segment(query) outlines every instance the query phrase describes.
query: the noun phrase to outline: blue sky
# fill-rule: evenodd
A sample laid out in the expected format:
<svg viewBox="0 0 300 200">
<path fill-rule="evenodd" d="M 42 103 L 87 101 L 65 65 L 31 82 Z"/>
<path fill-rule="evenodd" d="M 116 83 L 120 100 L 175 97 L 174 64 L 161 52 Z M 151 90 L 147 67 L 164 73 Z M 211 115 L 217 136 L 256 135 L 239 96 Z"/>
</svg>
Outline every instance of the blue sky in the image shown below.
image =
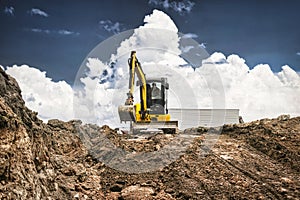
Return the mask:
<svg viewBox="0 0 300 200">
<path fill-rule="evenodd" d="M 300 6 L 300 1 L 294 0 L 281 1 L 277 0 L 244 0 L 206 0 L 200 1 L 186 0 L 182 1 L 134 0 L 130 1 L 112 0 L 91 0 L 87 1 L 77 0 L 46 0 L 42 1 L 38 0 L 0 0 L 0 7 L 1 44 L 0 53 L 0 65 L 6 66 L 26 64 L 36 67 L 47 72 L 48 76 L 56 80 L 65 80 L 69 83 L 73 82 L 77 71 L 87 54 L 98 44 L 109 37 L 122 31 L 132 29 L 142 25 L 144 16 L 151 13 L 154 8 L 162 10 L 170 16 L 176 24 L 180 32 L 195 34 L 195 40 L 206 45 L 206 50 L 210 53 L 218 51 L 226 55 L 237 54 L 245 59 L 250 68 L 260 63 L 269 63 L 273 71 L 280 71 L 281 66 L 286 64 L 300 72 L 300 28 L 299 24 L 300 14 L 298 10 Z"/>
</svg>

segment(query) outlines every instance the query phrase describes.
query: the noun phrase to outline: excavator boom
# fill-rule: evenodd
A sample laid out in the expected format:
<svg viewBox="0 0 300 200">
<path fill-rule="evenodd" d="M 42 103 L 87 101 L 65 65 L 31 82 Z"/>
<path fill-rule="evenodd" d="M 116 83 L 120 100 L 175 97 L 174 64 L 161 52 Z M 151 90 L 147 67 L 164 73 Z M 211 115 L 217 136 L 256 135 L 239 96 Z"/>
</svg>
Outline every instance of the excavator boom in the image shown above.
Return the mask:
<svg viewBox="0 0 300 200">
<path fill-rule="evenodd" d="M 125 102 L 125 105 L 133 105 L 133 94 L 134 90 L 135 74 L 137 74 L 139 81 L 140 79 L 141 85 L 141 103 L 142 105 L 141 110 L 142 118 L 145 119 L 146 119 L 147 115 L 146 110 L 147 112 L 147 99 L 146 84 L 146 80 L 145 75 L 137 58 L 136 57 L 136 52 L 132 50 L 130 58 L 128 60 L 129 69 L 130 73 L 129 84 L 129 91 L 127 95 L 128 97 Z"/>
</svg>

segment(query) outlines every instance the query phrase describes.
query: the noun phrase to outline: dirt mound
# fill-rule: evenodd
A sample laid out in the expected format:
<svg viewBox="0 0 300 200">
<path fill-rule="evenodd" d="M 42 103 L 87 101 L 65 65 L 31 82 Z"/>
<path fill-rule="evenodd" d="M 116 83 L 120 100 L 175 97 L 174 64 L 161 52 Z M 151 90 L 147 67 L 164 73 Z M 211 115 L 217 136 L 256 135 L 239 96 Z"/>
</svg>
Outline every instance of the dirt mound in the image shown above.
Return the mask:
<svg viewBox="0 0 300 200">
<path fill-rule="evenodd" d="M 46 124 L 37 118 L 37 114 L 26 108 L 16 81 L 0 69 L 0 199 L 230 199 L 298 199 L 300 195 L 300 117 L 290 119 L 286 116 L 282 116 L 276 119 L 266 119 L 244 124 L 224 125 L 221 134 L 201 127 L 192 129 L 173 135 L 166 135 L 155 133 L 144 138 L 137 138 L 111 129 L 107 126 L 100 127 L 75 121 L 64 122 L 57 120 L 51 120 Z M 139 167 L 145 167 L 142 162 L 153 169 L 147 172 L 139 171 Z"/>
</svg>

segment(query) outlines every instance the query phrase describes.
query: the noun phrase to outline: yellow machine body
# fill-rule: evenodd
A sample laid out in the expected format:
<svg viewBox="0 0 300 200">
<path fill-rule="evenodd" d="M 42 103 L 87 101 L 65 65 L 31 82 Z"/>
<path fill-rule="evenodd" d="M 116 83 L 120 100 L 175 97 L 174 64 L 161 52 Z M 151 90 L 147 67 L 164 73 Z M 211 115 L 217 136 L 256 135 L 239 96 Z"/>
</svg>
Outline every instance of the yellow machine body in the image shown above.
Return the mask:
<svg viewBox="0 0 300 200">
<path fill-rule="evenodd" d="M 128 98 L 126 100 L 124 105 L 119 106 L 118 110 L 121 123 L 122 122 L 130 122 L 133 129 L 139 129 L 156 128 L 164 130 L 172 130 L 174 133 L 178 126 L 178 121 L 171 121 L 171 117 L 168 113 L 167 104 L 167 91 L 169 88 L 166 77 L 150 79 L 146 80 L 145 75 L 137 58 L 136 57 L 136 52 L 132 50 L 131 55 L 128 61 L 130 78 L 129 79 L 129 91 L 127 94 Z M 135 77 L 136 73 L 138 78 L 137 84 L 140 88 L 140 103 L 133 104 L 134 83 Z"/>
<path fill-rule="evenodd" d="M 170 114 L 148 114 L 146 119 L 143 120 L 141 115 L 140 113 L 141 109 L 141 105 L 142 104 L 138 103 L 134 105 L 135 115 L 135 121 L 138 122 L 157 122 L 155 121 L 161 122 L 170 121 L 171 119 L 171 118 Z"/>
</svg>

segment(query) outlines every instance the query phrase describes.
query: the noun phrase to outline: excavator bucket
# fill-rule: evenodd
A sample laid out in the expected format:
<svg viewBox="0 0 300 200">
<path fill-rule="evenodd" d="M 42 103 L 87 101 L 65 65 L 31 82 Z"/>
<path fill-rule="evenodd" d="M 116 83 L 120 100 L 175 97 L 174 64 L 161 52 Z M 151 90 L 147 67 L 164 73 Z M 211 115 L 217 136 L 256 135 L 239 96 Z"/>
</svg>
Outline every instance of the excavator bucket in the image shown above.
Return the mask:
<svg viewBox="0 0 300 200">
<path fill-rule="evenodd" d="M 125 122 L 130 121 L 136 122 L 134 106 L 132 105 L 123 105 L 118 107 L 118 111 L 120 119 L 121 122 Z"/>
</svg>

